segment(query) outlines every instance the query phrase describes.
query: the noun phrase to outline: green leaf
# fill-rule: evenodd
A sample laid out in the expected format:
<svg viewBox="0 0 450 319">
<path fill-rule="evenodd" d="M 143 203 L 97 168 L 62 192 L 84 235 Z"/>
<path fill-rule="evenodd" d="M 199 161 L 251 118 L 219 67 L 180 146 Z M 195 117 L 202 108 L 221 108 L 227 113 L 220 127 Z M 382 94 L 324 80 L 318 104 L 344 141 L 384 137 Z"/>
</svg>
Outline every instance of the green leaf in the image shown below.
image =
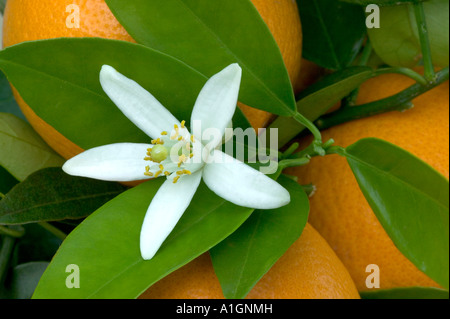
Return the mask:
<svg viewBox="0 0 450 319">
<path fill-rule="evenodd" d="M 339 0 L 339 1 L 366 6 L 372 4 L 374 4 L 380 6 L 393 6 L 405 4 L 410 3 L 414 3 L 428 1 L 430 0 Z"/>
<path fill-rule="evenodd" d="M 4 74 L 0 70 L 0 112 L 11 113 L 24 120 L 26 119 L 22 112 L 17 104 L 12 92 L 10 85 Z"/>
<path fill-rule="evenodd" d="M 355 66 L 353 67 L 349 67 L 343 70 L 335 72 L 325 77 L 320 81 L 310 86 L 299 95 L 297 105 L 298 111 L 309 119 L 313 121 L 315 120 L 325 113 L 343 98 L 345 97 L 367 80 L 373 77 L 375 74 L 371 68 L 362 66 Z"/>
<path fill-rule="evenodd" d="M 427 164 L 401 148 L 384 141 L 373 138 L 360 140 L 346 149 L 345 155 L 367 200 L 386 231 L 400 251 L 414 264 L 422 271 L 442 286 L 448 289 L 449 285 L 449 181 Z"/>
<path fill-rule="evenodd" d="M 15 185 L 19 182 L 7 171 L 2 167 L 0 165 L 0 193 L 4 195 L 5 194 Z"/>
<path fill-rule="evenodd" d="M 235 231 L 251 214 L 251 209 L 236 206 L 215 195 L 202 183 L 187 210 L 153 259 L 146 261 L 142 259 L 139 249 L 139 235 L 143 219 L 149 204 L 163 180 L 157 179 L 142 184 L 125 192 L 106 204 L 82 222 L 65 240 L 41 279 L 33 297 L 38 299 L 45 298 L 136 298 L 155 282 L 207 251 Z M 67 289 L 65 285 L 67 274 L 65 270 L 68 264 L 77 264 L 80 270 L 80 289 Z"/>
<path fill-rule="evenodd" d="M 10 299 L 30 299 L 37 285 L 39 280 L 49 263 L 47 262 L 31 262 L 29 263 L 21 264 L 17 266 L 12 269 L 12 274 L 7 287 L 7 291 L 2 293 L 7 295 L 2 297 Z"/>
<path fill-rule="evenodd" d="M 354 5 L 333 0 L 311 0 L 307 1 L 297 0 L 302 23 L 303 37 L 303 57 L 323 67 L 334 70 L 342 69 L 350 65 L 356 57 L 359 52 L 366 34 L 364 10 L 359 6 Z"/>
<path fill-rule="evenodd" d="M 235 62 L 239 63 L 243 70 L 243 75 L 239 100 L 247 105 L 281 115 L 290 116 L 295 110 L 295 102 L 288 74 L 278 47 L 269 29 L 250 0 L 233 0 L 221 1 L 199 0 L 134 0 L 130 1 L 114 0 L 105 0 L 116 17 L 134 39 L 144 45 L 161 51 L 178 58 L 208 77 L 227 65 Z"/>
<path fill-rule="evenodd" d="M 405 5 L 401 6 L 380 8 L 380 28 L 376 28 L 368 29 L 369 38 L 377 55 L 387 64 L 392 66 L 415 67 L 422 61 L 422 53 L 414 10 L 412 5 Z M 445 67 L 449 65 L 449 0 L 432 0 L 423 3 L 430 45 L 433 64 L 437 67 Z"/>
<path fill-rule="evenodd" d="M 332 73 L 304 90 L 298 97 L 297 110 L 311 121 L 314 121 L 327 112 L 333 106 L 357 88 L 364 82 L 375 75 L 374 71 L 370 67 L 355 66 L 343 69 Z M 282 147 L 302 131 L 305 127 L 293 119 L 284 117 L 278 117 L 271 126 L 279 128 L 278 137 L 279 135 L 279 143 Z"/>
<path fill-rule="evenodd" d="M 309 200 L 300 185 L 285 176 L 281 176 L 278 181 L 283 186 L 291 193 L 291 203 L 285 206 L 274 210 L 257 210 L 251 216 L 241 227 L 230 236 L 210 250 L 210 253 L 215 271 L 219 279 L 225 297 L 233 299 L 244 298 L 261 278 L 286 251 L 300 236 L 307 221 L 309 209 Z"/>
<path fill-rule="evenodd" d="M 107 144 L 122 142 L 149 142 L 149 138 L 123 115 L 103 91 L 99 81 L 99 73 L 103 64 L 111 65 L 126 76 L 134 80 L 150 92 L 180 120 L 189 120 L 194 103 L 207 78 L 176 59 L 141 45 L 120 41 L 92 38 L 73 38 L 71 39 L 57 39 L 29 42 L 10 47 L 0 52 L 0 66 L 27 104 L 43 119 L 70 140 L 85 149 Z"/>
<path fill-rule="evenodd" d="M 385 289 L 361 292 L 360 293 L 362 299 L 449 299 L 449 293 L 447 290 L 431 287 L 410 287 L 406 288 L 401 288 Z"/>
<path fill-rule="evenodd" d="M 5 113 L 0 113 L 0 166 L 2 166 L 14 177 L 19 181 L 23 180 L 32 173 L 43 168 L 55 166 L 61 166 L 64 160 L 54 152 L 36 133 L 29 124 L 11 114 Z"/>
<path fill-rule="evenodd" d="M 6 1 L 7 0 L 0 0 L 0 15 L 3 15 L 4 9 L 5 9 Z"/>
<path fill-rule="evenodd" d="M 42 221 L 53 221 L 65 219 L 76 219 L 87 216 L 96 210 L 104 204 L 127 189 L 122 184 L 101 181 L 90 179 L 70 176 L 65 173 L 59 168 L 48 168 L 39 171 L 31 175 L 21 183 L 14 187 L 0 202 L 0 224 L 21 224 Z"/>
</svg>

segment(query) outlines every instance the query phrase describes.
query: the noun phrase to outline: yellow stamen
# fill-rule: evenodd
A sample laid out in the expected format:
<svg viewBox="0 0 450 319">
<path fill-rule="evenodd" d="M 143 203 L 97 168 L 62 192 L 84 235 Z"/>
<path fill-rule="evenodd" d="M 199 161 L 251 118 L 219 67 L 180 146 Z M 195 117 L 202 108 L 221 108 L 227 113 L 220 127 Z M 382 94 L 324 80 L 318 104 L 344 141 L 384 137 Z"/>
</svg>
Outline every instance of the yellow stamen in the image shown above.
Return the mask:
<svg viewBox="0 0 450 319">
<path fill-rule="evenodd" d="M 151 144 L 155 144 L 153 145 L 158 144 L 162 144 L 160 145 L 164 144 L 164 141 L 159 138 L 155 139 L 157 140 L 153 140 L 152 139 Z"/>
<path fill-rule="evenodd" d="M 171 173 L 167 171 L 164 172 L 165 176 L 169 176 Z"/>
<path fill-rule="evenodd" d="M 182 171 L 177 171 L 176 174 L 178 175 L 182 175 L 185 173 Z"/>
<path fill-rule="evenodd" d="M 143 159 L 146 161 L 152 161 L 152 158 L 149 156 L 148 156 Z"/>
<path fill-rule="evenodd" d="M 178 179 L 179 181 L 180 176 L 176 176 L 173 180 L 173 183 L 177 183 Z"/>
<path fill-rule="evenodd" d="M 160 163 L 159 167 L 162 172 L 164 170 L 164 166 L 161 164 Z"/>
<path fill-rule="evenodd" d="M 150 166 L 146 166 L 145 168 L 146 172 L 149 172 L 150 170 Z"/>
<path fill-rule="evenodd" d="M 183 174 L 191 175 L 192 173 L 188 170 L 183 170 Z"/>
<path fill-rule="evenodd" d="M 181 123 L 181 128 L 185 128 L 185 123 L 186 123 L 184 119 Z"/>
<path fill-rule="evenodd" d="M 180 136 L 178 137 L 178 141 L 180 141 L 184 138 L 181 136 Z"/>
<path fill-rule="evenodd" d="M 164 136 L 168 135 L 168 132 L 166 131 L 164 131 L 160 133 L 162 134 L 160 135 Z"/>
<path fill-rule="evenodd" d="M 149 172 L 144 172 L 145 177 L 146 176 L 152 177 L 155 175 L 153 173 Z"/>
<path fill-rule="evenodd" d="M 162 172 L 163 171 L 161 171 L 157 171 L 154 176 L 155 176 L 156 179 Z"/>
<path fill-rule="evenodd" d="M 194 142 L 194 135 L 191 135 L 190 139 L 193 144 Z"/>
<path fill-rule="evenodd" d="M 185 158 L 187 157 L 183 154 L 179 156 L 179 162 L 185 162 L 187 158 Z"/>
<path fill-rule="evenodd" d="M 191 153 L 189 156 L 191 159 L 194 155 L 194 153 Z"/>
</svg>

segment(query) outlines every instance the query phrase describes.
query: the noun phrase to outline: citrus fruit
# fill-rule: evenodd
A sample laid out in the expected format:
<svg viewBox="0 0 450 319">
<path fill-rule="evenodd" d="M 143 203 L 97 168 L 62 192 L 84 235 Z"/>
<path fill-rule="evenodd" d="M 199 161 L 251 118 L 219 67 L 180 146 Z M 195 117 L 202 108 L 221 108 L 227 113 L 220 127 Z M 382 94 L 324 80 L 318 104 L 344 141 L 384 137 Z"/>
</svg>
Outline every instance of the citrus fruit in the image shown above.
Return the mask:
<svg viewBox="0 0 450 319">
<path fill-rule="evenodd" d="M 356 299 L 360 296 L 348 272 L 326 242 L 311 225 L 307 224 L 301 236 L 262 278 L 245 298 L 252 299 Z M 149 299 L 220 299 L 224 298 L 219 282 L 215 274 L 209 255 L 206 253 L 159 281 L 142 294 L 140 298 Z"/>
<path fill-rule="evenodd" d="M 8 0 L 4 13 L 3 40 L 4 47 L 27 41 L 63 37 L 98 37 L 135 42 L 115 18 L 103 0 L 62 0 L 44 1 L 22 0 Z M 289 0 L 270 1 L 262 0 L 251 0 L 267 24 L 279 46 L 292 81 L 298 78 L 300 71 L 302 37 L 300 19 L 295 1 Z M 70 158 L 80 153 L 82 149 L 67 139 L 36 115 L 31 109 L 20 97 L 17 91 L 13 90 L 17 101 L 23 113 L 34 128 L 53 149 L 66 159 Z M 271 117 L 272 114 L 239 104 L 254 127 L 263 127 Z M 66 28 L 66 20 L 71 13 L 66 11 L 67 5 L 78 5 L 80 10 L 80 28 Z"/>
<path fill-rule="evenodd" d="M 290 169 L 288 173 L 297 176 L 301 184 L 314 183 L 318 189 L 311 199 L 311 209 L 309 221 L 328 242 L 346 266 L 360 291 L 368 290 L 365 283 L 367 277 L 366 268 L 370 263 L 380 266 L 380 288 L 387 288 L 417 286 L 437 286 L 437 284 L 416 268 L 394 245 L 372 211 L 361 191 L 345 159 L 336 155 L 313 159 L 309 165 Z M 354 143 L 361 138 L 372 137 L 383 139 L 405 149 L 422 159 L 448 178 L 449 173 L 449 88 L 448 81 L 413 100 L 415 107 L 405 112 L 391 112 L 342 124 L 323 131 L 323 139 L 335 138 L 336 144 L 344 147 Z M 395 94 L 413 84 L 411 80 L 400 75 L 389 74 L 372 79 L 362 85 L 357 104 L 366 103 Z"/>
</svg>

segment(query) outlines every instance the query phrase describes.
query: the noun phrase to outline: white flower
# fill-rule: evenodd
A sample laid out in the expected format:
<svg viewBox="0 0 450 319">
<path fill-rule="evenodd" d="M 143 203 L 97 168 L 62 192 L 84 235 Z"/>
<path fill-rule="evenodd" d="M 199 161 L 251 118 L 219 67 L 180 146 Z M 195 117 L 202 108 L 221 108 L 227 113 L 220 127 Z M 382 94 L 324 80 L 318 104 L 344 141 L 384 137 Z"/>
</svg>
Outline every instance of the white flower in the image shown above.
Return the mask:
<svg viewBox="0 0 450 319">
<path fill-rule="evenodd" d="M 153 257 L 189 205 L 202 179 L 213 192 L 236 205 L 258 209 L 272 209 L 286 205 L 290 200 L 289 192 L 273 180 L 260 172 L 216 149 L 223 140 L 216 138 L 212 141 L 201 140 L 206 129 L 213 129 L 223 135 L 234 114 L 237 102 L 242 70 L 237 64 L 232 64 L 209 79 L 202 89 L 196 101 L 191 117 L 191 129 L 195 132 L 199 132 L 199 136 L 190 135 L 184 121 L 180 122 L 148 92 L 135 82 L 127 78 L 109 66 L 103 66 L 100 75 L 100 82 L 105 92 L 126 116 L 153 140 L 151 144 L 118 143 L 90 149 L 67 161 L 63 167 L 64 171 L 71 175 L 87 177 L 103 180 L 121 182 L 155 178 L 161 176 L 167 177 L 151 202 L 143 222 L 140 238 L 140 248 L 142 257 L 147 260 Z"/>
</svg>

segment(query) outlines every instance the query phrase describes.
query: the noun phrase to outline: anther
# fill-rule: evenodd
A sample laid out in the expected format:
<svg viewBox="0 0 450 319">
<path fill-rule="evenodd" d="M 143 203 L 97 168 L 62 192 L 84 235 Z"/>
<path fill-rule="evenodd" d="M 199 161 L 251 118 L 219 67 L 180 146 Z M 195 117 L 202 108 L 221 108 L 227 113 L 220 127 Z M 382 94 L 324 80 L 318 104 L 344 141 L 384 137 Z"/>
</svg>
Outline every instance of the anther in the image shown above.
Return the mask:
<svg viewBox="0 0 450 319">
<path fill-rule="evenodd" d="M 185 122 L 186 123 L 184 119 L 181 123 L 181 128 L 183 128 L 184 130 L 185 126 Z"/>
<path fill-rule="evenodd" d="M 180 176 L 176 176 L 173 180 L 174 185 L 176 182 L 177 184 L 178 179 L 179 181 Z"/>
<path fill-rule="evenodd" d="M 183 154 L 179 156 L 179 162 L 183 162 L 182 163 L 186 161 L 187 157 L 186 159 L 186 156 Z"/>
<path fill-rule="evenodd" d="M 155 176 L 156 179 L 162 172 L 161 170 L 159 171 L 157 171 L 154 176 Z"/>
</svg>

